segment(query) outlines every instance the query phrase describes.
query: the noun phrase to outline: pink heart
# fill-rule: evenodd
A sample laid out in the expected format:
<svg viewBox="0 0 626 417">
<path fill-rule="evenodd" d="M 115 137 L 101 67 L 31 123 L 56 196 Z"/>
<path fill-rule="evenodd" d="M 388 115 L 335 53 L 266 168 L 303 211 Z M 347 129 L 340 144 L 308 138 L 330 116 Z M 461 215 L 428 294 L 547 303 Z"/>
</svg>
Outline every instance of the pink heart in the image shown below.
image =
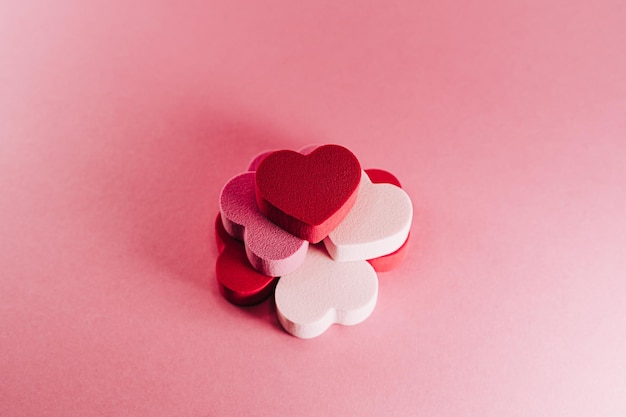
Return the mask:
<svg viewBox="0 0 626 417">
<path fill-rule="evenodd" d="M 274 276 L 280 276 L 292 272 L 304 261 L 308 245 L 307 241 L 296 237 L 285 231 L 268 220 L 258 209 L 255 199 L 255 173 L 247 172 L 232 178 L 223 188 L 220 197 L 220 209 L 224 226 L 229 235 L 244 242 L 247 256 L 253 267 L 265 275 Z"/>
</svg>

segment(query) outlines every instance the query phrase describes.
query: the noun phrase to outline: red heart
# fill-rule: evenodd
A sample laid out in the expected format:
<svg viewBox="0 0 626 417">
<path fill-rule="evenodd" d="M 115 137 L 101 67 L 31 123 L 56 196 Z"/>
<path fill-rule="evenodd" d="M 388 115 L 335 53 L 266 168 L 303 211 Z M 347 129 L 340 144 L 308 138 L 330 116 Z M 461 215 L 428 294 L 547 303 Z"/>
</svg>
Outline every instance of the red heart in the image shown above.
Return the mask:
<svg viewBox="0 0 626 417">
<path fill-rule="evenodd" d="M 248 261 L 244 245 L 228 235 L 223 226 L 219 213 L 215 222 L 215 234 L 219 253 L 216 264 L 216 276 L 220 293 L 230 302 L 237 305 L 249 305 L 261 302 L 273 293 L 278 278 L 266 276 L 255 270 Z"/>
<path fill-rule="evenodd" d="M 385 183 L 392 184 L 400 188 L 402 188 L 400 181 L 391 173 L 385 170 L 372 168 L 373 169 L 366 169 L 365 171 L 372 183 Z"/>
<path fill-rule="evenodd" d="M 256 192 L 257 202 L 261 212 L 273 222 L 292 234 L 313 243 L 321 242 L 345 217 L 354 204 L 361 177 L 361 169 L 358 159 L 347 149 L 338 145 L 323 145 L 307 155 L 287 150 L 273 152 L 260 163 L 256 172 Z"/>
</svg>

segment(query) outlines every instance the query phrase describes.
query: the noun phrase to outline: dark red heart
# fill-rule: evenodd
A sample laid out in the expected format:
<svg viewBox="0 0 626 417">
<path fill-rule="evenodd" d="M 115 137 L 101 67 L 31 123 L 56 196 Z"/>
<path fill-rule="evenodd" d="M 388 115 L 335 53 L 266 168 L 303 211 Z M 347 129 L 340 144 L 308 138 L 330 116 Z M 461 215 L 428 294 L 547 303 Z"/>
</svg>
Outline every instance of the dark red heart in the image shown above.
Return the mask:
<svg viewBox="0 0 626 417">
<path fill-rule="evenodd" d="M 215 235 L 219 253 L 216 264 L 216 276 L 220 293 L 230 302 L 237 305 L 251 305 L 263 301 L 273 293 L 278 278 L 266 276 L 260 273 L 253 268 L 248 260 L 243 243 L 237 241 L 227 234 L 223 226 L 219 213 L 215 222 Z"/>
<path fill-rule="evenodd" d="M 402 188 L 401 184 L 397 177 L 391 173 L 385 170 L 372 168 L 373 169 L 366 169 L 365 171 L 368 176 L 373 183 L 386 183 L 394 185 L 400 188 Z"/>
<path fill-rule="evenodd" d="M 307 156 L 294 151 L 284 150 L 271 153 L 259 164 L 255 177 L 257 202 L 261 212 L 273 222 L 292 234 L 313 243 L 320 242 L 343 220 L 355 202 L 361 176 L 361 166 L 354 154 L 344 147 L 337 145 L 325 145 L 317 148 Z"/>
</svg>

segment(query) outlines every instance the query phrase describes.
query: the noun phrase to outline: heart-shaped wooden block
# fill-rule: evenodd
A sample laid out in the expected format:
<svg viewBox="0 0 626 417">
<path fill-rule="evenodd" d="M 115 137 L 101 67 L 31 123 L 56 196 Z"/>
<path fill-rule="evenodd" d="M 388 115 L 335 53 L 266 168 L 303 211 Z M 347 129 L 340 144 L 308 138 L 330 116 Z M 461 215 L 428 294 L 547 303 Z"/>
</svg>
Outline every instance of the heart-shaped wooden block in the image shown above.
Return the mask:
<svg viewBox="0 0 626 417">
<path fill-rule="evenodd" d="M 313 243 L 321 242 L 344 219 L 354 204 L 361 179 L 361 169 L 359 161 L 351 151 L 339 145 L 325 145 L 317 148 L 307 155 L 288 150 L 277 151 L 270 154 L 262 160 L 257 169 L 255 178 L 257 203 L 262 213 L 271 221 L 292 234 Z"/>
</svg>

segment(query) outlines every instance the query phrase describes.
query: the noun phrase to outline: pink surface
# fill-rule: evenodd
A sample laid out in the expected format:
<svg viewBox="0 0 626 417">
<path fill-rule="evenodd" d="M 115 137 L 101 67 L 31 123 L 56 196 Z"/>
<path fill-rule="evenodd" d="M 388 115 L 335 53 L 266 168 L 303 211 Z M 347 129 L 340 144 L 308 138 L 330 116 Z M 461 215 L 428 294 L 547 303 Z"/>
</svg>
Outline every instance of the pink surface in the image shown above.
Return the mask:
<svg viewBox="0 0 626 417">
<path fill-rule="evenodd" d="M 5 1 L 0 6 L 0 416 L 246 416 L 251 415 L 626 416 L 626 7 L 620 0 L 471 2 L 435 1 L 356 2 L 220 1 L 201 2 Z M 410 253 L 402 266 L 381 276 L 377 308 L 366 322 L 351 328 L 335 326 L 318 339 L 302 341 L 282 331 L 270 302 L 242 310 L 220 297 L 213 272 L 217 253 L 212 229 L 221 187 L 260 151 L 331 142 L 343 144 L 358 156 L 363 166 L 390 170 L 400 178 L 415 207 Z"/>
</svg>

